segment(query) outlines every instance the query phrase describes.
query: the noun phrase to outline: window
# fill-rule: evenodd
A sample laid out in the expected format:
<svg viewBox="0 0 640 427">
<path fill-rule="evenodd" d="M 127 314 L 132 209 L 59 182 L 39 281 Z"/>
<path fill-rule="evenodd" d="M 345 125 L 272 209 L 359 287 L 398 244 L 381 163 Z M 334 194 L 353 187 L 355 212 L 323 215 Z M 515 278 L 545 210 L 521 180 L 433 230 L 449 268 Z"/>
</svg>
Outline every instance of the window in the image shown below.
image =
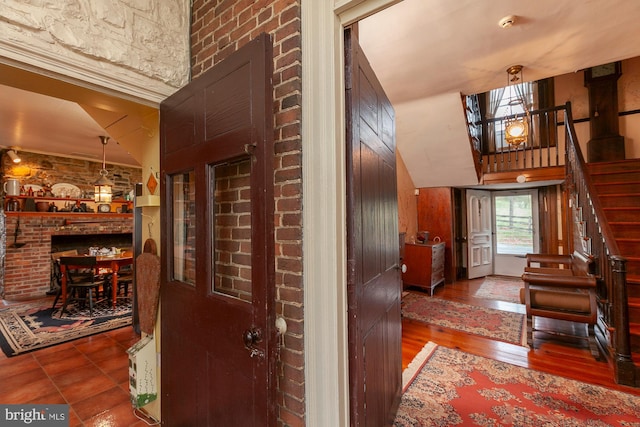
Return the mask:
<svg viewBox="0 0 640 427">
<path fill-rule="evenodd" d="M 535 252 L 534 241 L 534 222 L 532 202 L 532 194 L 511 194 L 507 195 L 494 195 L 495 228 L 496 250 L 496 254 L 511 255 L 522 255 Z"/>
<path fill-rule="evenodd" d="M 525 114 L 525 110 L 530 111 L 538 108 L 537 84 L 534 82 L 525 82 L 506 87 L 492 90 L 488 92 L 486 110 L 486 119 L 500 119 L 517 114 L 521 115 Z M 506 121 L 502 120 L 492 120 L 487 122 L 487 132 L 489 144 L 488 149 L 492 152 L 505 150 L 509 148 L 504 135 Z"/>
</svg>

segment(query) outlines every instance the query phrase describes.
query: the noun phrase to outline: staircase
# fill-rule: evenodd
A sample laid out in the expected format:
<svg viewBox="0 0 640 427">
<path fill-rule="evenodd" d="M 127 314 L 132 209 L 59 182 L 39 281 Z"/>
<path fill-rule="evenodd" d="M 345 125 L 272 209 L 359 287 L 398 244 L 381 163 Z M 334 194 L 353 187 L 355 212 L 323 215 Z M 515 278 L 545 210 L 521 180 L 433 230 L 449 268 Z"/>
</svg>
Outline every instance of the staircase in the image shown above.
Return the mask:
<svg viewBox="0 0 640 427">
<path fill-rule="evenodd" d="M 636 366 L 640 365 L 640 159 L 627 160 L 611 162 L 589 163 L 588 168 L 597 193 L 605 212 L 605 216 L 613 233 L 621 255 L 627 259 L 626 267 L 627 275 L 626 285 L 627 289 L 629 316 L 631 356 Z"/>
</svg>

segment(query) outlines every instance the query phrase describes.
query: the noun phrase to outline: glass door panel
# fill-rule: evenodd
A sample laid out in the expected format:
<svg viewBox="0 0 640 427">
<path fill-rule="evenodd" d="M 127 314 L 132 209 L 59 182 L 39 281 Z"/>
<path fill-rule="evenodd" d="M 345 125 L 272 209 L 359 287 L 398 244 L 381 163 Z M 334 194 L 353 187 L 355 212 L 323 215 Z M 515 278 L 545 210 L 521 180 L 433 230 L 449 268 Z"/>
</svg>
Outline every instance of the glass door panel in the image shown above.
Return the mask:
<svg viewBox="0 0 640 427">
<path fill-rule="evenodd" d="M 251 202 L 251 158 L 247 157 L 236 162 L 210 166 L 210 188 L 213 188 L 213 206 L 211 218 L 213 234 L 212 239 L 213 256 L 212 275 L 213 280 L 212 287 L 213 292 L 230 296 L 251 302 L 252 290 L 251 283 L 252 244 L 251 235 L 252 231 Z"/>
<path fill-rule="evenodd" d="M 195 286 L 195 280 L 196 262 L 195 255 L 196 233 L 195 206 L 195 176 L 193 171 L 189 171 L 183 173 L 175 174 L 170 176 L 171 199 L 173 231 L 173 243 L 172 252 L 173 258 L 172 273 L 172 279 Z"/>
</svg>

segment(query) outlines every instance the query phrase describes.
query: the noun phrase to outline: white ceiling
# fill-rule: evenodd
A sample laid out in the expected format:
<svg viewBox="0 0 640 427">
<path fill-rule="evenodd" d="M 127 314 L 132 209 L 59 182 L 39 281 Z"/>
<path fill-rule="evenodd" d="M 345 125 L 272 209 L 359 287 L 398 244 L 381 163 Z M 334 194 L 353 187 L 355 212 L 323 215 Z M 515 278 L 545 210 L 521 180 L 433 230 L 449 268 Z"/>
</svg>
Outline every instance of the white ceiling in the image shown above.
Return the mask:
<svg viewBox="0 0 640 427">
<path fill-rule="evenodd" d="M 360 25 L 360 43 L 396 110 L 398 123 L 397 136 L 399 150 L 405 159 L 417 151 L 422 157 L 417 166 L 408 166 L 419 187 L 427 163 L 436 168 L 448 161 L 434 154 L 450 153 L 451 159 L 459 159 L 458 149 L 451 142 L 467 132 L 459 127 L 463 119 L 461 107 L 450 108 L 454 95 L 478 93 L 507 85 L 506 68 L 517 63 L 524 66 L 523 77 L 529 81 L 577 71 L 584 68 L 640 55 L 640 0 L 546 0 L 524 1 L 486 0 L 405 0 L 362 21 Z M 98 135 L 105 134 L 113 137 L 107 148 L 107 162 L 140 165 L 139 153 L 128 154 L 136 144 L 131 142 L 141 131 L 148 140 L 150 130 L 139 122 L 123 125 L 130 120 L 126 111 L 102 110 L 66 96 L 51 97 L 35 94 L 25 82 L 0 87 L 0 147 L 17 146 L 24 150 L 89 158 L 100 161 L 103 153 Z M 499 28 L 498 21 L 506 15 L 516 15 L 516 24 L 508 29 Z M 424 114 L 423 110 L 438 114 L 428 120 L 415 120 Z"/>
<path fill-rule="evenodd" d="M 509 1 L 501 0 L 405 0 L 360 22 L 359 29 L 359 42 L 396 112 L 396 136 L 398 149 L 416 187 L 465 186 L 477 184 L 460 96 L 485 92 L 495 88 L 507 86 L 507 67 L 517 64 L 523 65 L 523 80 L 530 81 L 575 72 L 592 66 L 640 56 L 640 0 L 594 0 L 586 1 L 564 0 Z M 515 26 L 505 29 L 497 24 L 502 18 L 515 15 Z"/>
</svg>

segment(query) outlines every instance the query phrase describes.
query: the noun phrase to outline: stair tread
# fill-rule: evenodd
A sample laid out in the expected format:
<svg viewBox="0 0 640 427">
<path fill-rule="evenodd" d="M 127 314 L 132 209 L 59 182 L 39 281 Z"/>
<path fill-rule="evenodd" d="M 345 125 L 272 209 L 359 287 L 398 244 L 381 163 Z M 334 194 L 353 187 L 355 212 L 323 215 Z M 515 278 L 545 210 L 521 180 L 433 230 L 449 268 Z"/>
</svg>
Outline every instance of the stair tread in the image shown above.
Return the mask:
<svg viewBox="0 0 640 427">
<path fill-rule="evenodd" d="M 630 206 L 628 207 L 604 207 L 604 210 L 620 210 L 624 209 L 635 210 L 640 210 L 640 207 L 634 206 Z"/>
</svg>

